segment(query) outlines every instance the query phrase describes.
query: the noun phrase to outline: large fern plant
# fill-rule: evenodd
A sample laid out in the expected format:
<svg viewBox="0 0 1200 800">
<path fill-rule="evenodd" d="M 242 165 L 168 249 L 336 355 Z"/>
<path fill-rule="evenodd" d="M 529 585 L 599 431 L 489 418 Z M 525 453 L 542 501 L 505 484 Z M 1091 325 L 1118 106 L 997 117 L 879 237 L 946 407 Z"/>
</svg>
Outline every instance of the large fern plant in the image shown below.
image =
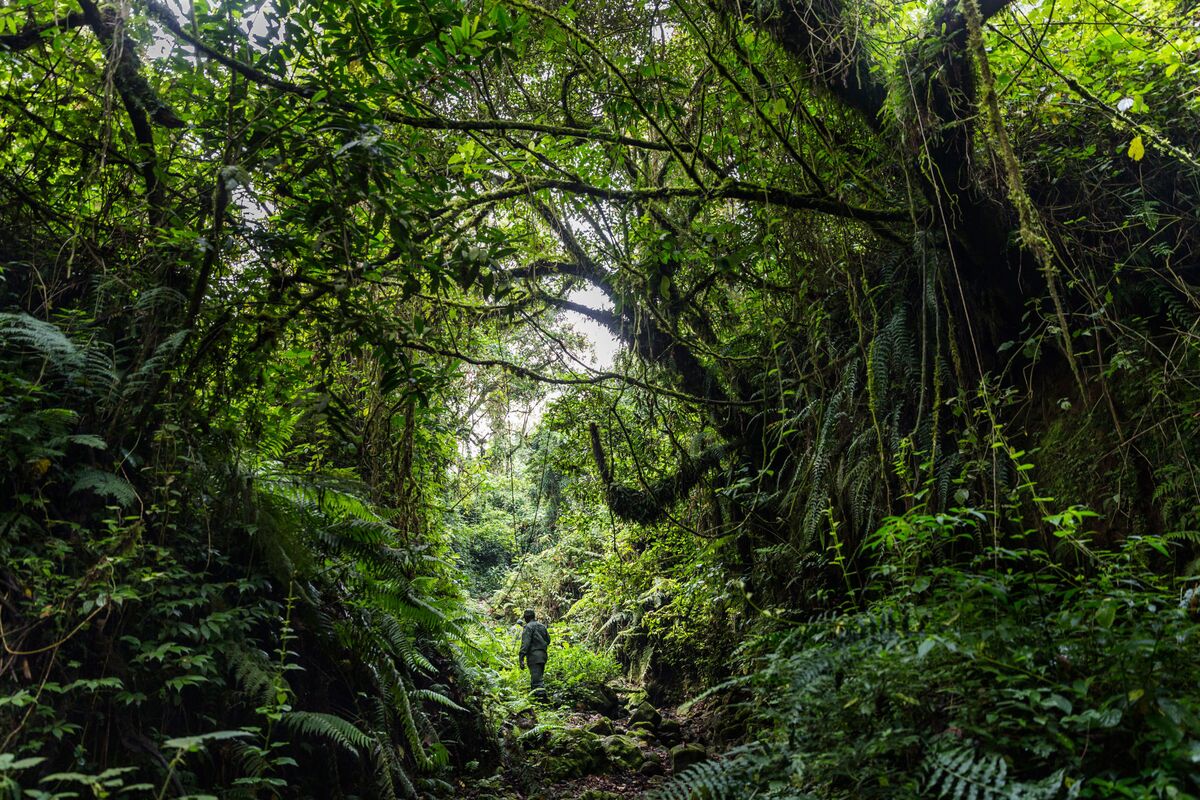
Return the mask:
<svg viewBox="0 0 1200 800">
<path fill-rule="evenodd" d="M 361 693 L 351 713 L 338 714 L 290 707 L 281 714 L 281 726 L 296 735 L 321 740 L 359 758 L 384 796 L 414 796 L 420 775 L 429 776 L 448 763 L 448 750 L 439 742 L 431 712 L 464 713 L 439 682 L 461 667 L 454 662 L 463 639 L 458 598 L 444 577 L 447 568 L 427 548 L 409 543 L 364 497 L 364 487 L 347 474 L 301 475 L 284 470 L 276 464 L 265 464 L 250 472 L 256 511 L 250 540 L 277 580 L 293 587 L 296 613 L 317 646 L 352 673 Z M 238 675 L 244 689 L 252 694 L 269 688 L 262 670 L 248 669 Z"/>
<path fill-rule="evenodd" d="M 755 670 L 711 691 L 735 696 L 752 722 L 752 743 L 730 750 L 721 760 L 690 768 L 652 796 L 666 800 L 757 797 L 778 800 L 919 797 L 977 800 L 1195 796 L 1200 786 L 1193 759 L 1200 740 L 1200 702 L 1196 700 L 1195 607 L 1147 568 L 1147 558 L 1166 550 L 1168 540 L 1133 541 L 1118 551 L 1094 551 L 1083 570 L 1061 570 L 1040 549 L 990 551 L 972 564 L 905 572 L 904 586 L 897 590 L 888 571 L 886 597 L 865 610 L 848 610 L 784 628 L 747 647 L 759 652 Z M 942 523 L 913 517 L 913 525 Z"/>
</svg>

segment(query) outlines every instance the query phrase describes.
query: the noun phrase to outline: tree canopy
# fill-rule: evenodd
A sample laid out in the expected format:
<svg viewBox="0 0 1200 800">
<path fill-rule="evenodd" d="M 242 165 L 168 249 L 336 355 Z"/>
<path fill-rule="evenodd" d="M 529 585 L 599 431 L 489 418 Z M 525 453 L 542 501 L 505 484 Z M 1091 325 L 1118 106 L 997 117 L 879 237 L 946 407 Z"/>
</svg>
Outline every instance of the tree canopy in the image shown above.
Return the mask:
<svg viewBox="0 0 1200 800">
<path fill-rule="evenodd" d="M 587 648 L 606 651 L 658 703 L 734 682 L 750 749 L 668 787 L 713 795 L 779 778 L 805 796 L 1191 797 L 1200 710 L 1188 695 L 1193 560 L 1200 542 L 1200 10 L 1187 0 L 8 0 L 0 5 L 0 797 L 47 778 L 45 797 L 72 783 L 163 796 L 437 795 L 456 777 L 501 761 L 496 645 L 471 597 L 494 592 L 491 610 L 532 602 L 579 635 L 569 662 L 579 675 L 612 677 Z M 867 704 L 898 715 L 873 756 L 849 744 Z M 607 330 L 621 345 L 613 364 L 597 365 L 574 318 Z M 1057 707 L 1058 736 L 1032 742 L 1016 731 Z M 1029 704 L 985 723 L 982 697 Z M 1117 733 L 1143 737 L 1141 749 L 1114 767 Z M 1012 601 L 1000 611 L 971 599 L 980 585 Z M 801 725 L 829 729 L 801 743 L 779 732 Z M 888 678 L 861 690 L 866 663 Z"/>
</svg>

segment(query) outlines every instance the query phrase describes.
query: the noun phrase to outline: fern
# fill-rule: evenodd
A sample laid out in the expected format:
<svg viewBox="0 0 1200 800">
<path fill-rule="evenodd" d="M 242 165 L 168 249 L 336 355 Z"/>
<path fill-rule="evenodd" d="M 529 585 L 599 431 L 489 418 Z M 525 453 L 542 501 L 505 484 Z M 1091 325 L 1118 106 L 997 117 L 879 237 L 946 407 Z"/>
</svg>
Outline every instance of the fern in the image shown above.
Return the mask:
<svg viewBox="0 0 1200 800">
<path fill-rule="evenodd" d="M 134 308 L 139 312 L 146 313 L 169 311 L 173 309 L 181 309 L 187 301 L 186 297 L 176 289 L 164 286 L 155 286 L 140 291 L 134 304 Z"/>
<path fill-rule="evenodd" d="M 304 736 L 319 738 L 338 745 L 350 753 L 361 756 L 364 752 L 369 754 L 377 744 L 377 740 L 364 732 L 351 722 L 341 717 L 326 713 L 303 711 L 290 711 L 282 715 L 281 724 Z"/>
<path fill-rule="evenodd" d="M 79 347 L 56 325 L 33 317 L 27 314 L 0 313 L 0 337 L 11 349 L 22 349 L 26 352 L 42 358 L 51 366 L 71 372 L 83 365 L 83 357 Z"/>
<path fill-rule="evenodd" d="M 405 765 L 408 760 L 424 773 L 444 765 L 448 756 L 422 706 L 458 714 L 465 710 L 442 692 L 413 686 L 412 675 L 433 675 L 437 669 L 418 643 L 425 637 L 444 644 L 465 638 L 460 624 L 441 605 L 428 578 L 431 556 L 401 546 L 403 538 L 361 494 L 362 485 L 341 474 L 292 474 L 271 465 L 251 472 L 259 509 L 253 541 L 269 563 L 287 568 L 284 576 L 295 588 L 296 603 L 308 630 L 317 635 L 322 647 L 337 653 L 352 652 L 373 683 L 361 693 L 355 722 L 330 714 L 296 710 L 285 716 L 285 725 L 303 735 L 323 737 L 369 761 L 381 796 L 412 795 L 416 792 Z M 255 668 L 256 657 L 237 656 L 234 666 L 238 684 L 251 693 L 268 690 L 267 676 Z M 453 656 L 451 646 L 441 648 Z"/>
<path fill-rule="evenodd" d="M 397 685 L 392 693 L 396 702 L 403 734 L 407 741 L 411 754 L 420 768 L 424 770 L 430 769 L 433 765 L 422 746 L 420 733 L 417 726 L 417 719 L 408 693 L 403 685 Z"/>
<path fill-rule="evenodd" d="M 467 713 L 467 710 L 444 695 L 428 689 L 417 689 L 410 693 L 411 697 L 415 699 L 427 701 L 456 712 Z"/>
<path fill-rule="evenodd" d="M 843 371 L 838 386 L 825 407 L 819 435 L 811 457 L 807 482 L 809 495 L 802 530 L 803 540 L 800 546 L 807 548 L 814 538 L 828 504 L 829 490 L 827 479 L 833 461 L 838 423 L 846 416 L 848 403 L 857 391 L 858 381 L 858 362 L 852 361 Z"/>
<path fill-rule="evenodd" d="M 407 669 L 412 672 L 429 674 L 435 672 L 435 667 L 418 648 L 412 636 L 401 628 L 395 617 L 388 615 L 383 615 L 378 621 L 378 627 L 381 635 L 391 648 L 392 652 L 400 658 Z"/>
<path fill-rule="evenodd" d="M 179 350 L 186 341 L 190 332 L 182 329 L 169 336 L 159 343 L 152 354 L 131 373 L 126 376 L 121 387 L 121 397 L 126 400 L 137 398 L 149 387 L 154 384 L 160 374 L 171 367 Z"/>
<path fill-rule="evenodd" d="M 260 777 L 268 773 L 272 767 L 264 757 L 262 750 L 258 747 L 236 739 L 231 739 L 227 745 L 239 770 L 243 775 L 253 777 Z"/>
<path fill-rule="evenodd" d="M 970 743 L 950 743 L 944 741 L 933 749 L 925 759 L 926 781 L 925 790 L 927 795 L 956 800 L 1052 800 L 1058 795 L 1063 782 L 1064 772 L 1060 770 L 1042 781 L 1035 783 L 1010 781 L 1007 761 L 1000 754 L 980 752 Z"/>
<path fill-rule="evenodd" d="M 786 752 L 780 747 L 754 743 L 731 750 L 721 762 L 710 761 L 692 765 L 659 789 L 646 795 L 649 800 L 739 800 L 747 796 L 747 787 L 764 784 L 764 776 L 772 783 L 780 783 L 788 768 Z M 812 795 L 780 794 L 772 792 L 772 797 L 801 799 L 814 797 Z"/>
<path fill-rule="evenodd" d="M 124 507 L 131 507 L 137 502 L 138 496 L 132 485 L 123 478 L 92 467 L 82 467 L 76 472 L 77 476 L 70 489 L 72 494 L 84 491 L 89 491 L 103 498 L 114 501 Z"/>
<path fill-rule="evenodd" d="M 227 652 L 227 657 L 238 687 L 252 698 L 258 704 L 269 704 L 274 698 L 277 687 L 277 676 L 266 654 L 260 650 L 246 647 L 232 647 Z"/>
<path fill-rule="evenodd" d="M 62 328 L 52 323 L 37 319 L 27 314 L 0 313 L 0 343 L 7 349 L 40 358 L 44 364 L 74 389 L 91 399 L 107 397 L 116 382 L 116 373 L 111 354 L 98 345 L 83 346 L 71 339 Z"/>
<path fill-rule="evenodd" d="M 1174 542 L 1184 542 L 1196 546 L 1200 546 L 1200 531 L 1192 530 L 1179 530 L 1177 531 L 1172 531 L 1161 534 L 1161 538 L 1165 541 Z"/>
</svg>

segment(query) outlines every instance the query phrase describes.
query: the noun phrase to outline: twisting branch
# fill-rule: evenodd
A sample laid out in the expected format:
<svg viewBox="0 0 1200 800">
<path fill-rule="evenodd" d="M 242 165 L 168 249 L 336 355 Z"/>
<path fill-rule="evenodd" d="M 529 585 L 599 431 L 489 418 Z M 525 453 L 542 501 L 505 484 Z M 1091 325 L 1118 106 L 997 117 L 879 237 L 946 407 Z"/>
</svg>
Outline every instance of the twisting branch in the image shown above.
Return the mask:
<svg viewBox="0 0 1200 800">
<path fill-rule="evenodd" d="M 672 152 L 672 148 L 687 152 L 694 151 L 694 145 L 686 142 L 679 142 L 672 145 L 620 134 L 602 129 L 572 126 L 563 126 L 503 119 L 453 119 L 435 116 L 422 117 L 409 115 L 384 109 L 379 112 L 383 119 L 410 127 L 437 130 L 492 132 L 518 131 L 547 134 L 553 136 L 602 142 L 661 152 Z"/>
<path fill-rule="evenodd" d="M 108 72 L 125 108 L 141 152 L 141 170 L 150 209 L 150 221 L 153 226 L 160 226 L 166 218 L 166 195 L 159 176 L 151 119 L 163 126 L 177 128 L 185 125 L 171 109 L 160 101 L 140 71 L 133 42 L 124 31 L 111 9 L 100 10 L 92 0 L 79 0 L 84 20 L 104 47 L 108 63 Z"/>
<path fill-rule="evenodd" d="M 698 484 L 708 472 L 720 466 L 721 459 L 735 449 L 735 444 L 718 445 L 706 449 L 694 458 L 686 457 L 675 472 L 640 490 L 628 487 L 614 481 L 612 470 L 604 452 L 597 423 L 591 422 L 589 428 L 593 458 L 605 487 L 606 503 L 615 516 L 625 521 L 642 524 L 657 522 L 667 517 L 671 508 Z"/>
<path fill-rule="evenodd" d="M 304 97 L 313 97 L 320 89 L 315 86 L 307 86 L 286 81 L 222 53 L 207 45 L 184 30 L 170 9 L 157 0 L 146 0 L 146 6 L 151 15 L 174 35 L 192 46 L 201 53 L 257 84 L 269 86 L 290 94 L 294 94 Z"/>
<path fill-rule="evenodd" d="M 861 208 L 840 202 L 822 194 L 798 193 L 779 187 L 764 186 L 745 182 L 728 181 L 715 187 L 707 188 L 697 186 L 653 187 L 633 189 L 619 189 L 600 187 L 581 182 L 557 179 L 538 179 L 500 188 L 468 198 L 461 198 L 450 204 L 432 212 L 431 217 L 436 219 L 487 204 L 530 195 L 538 191 L 551 190 L 617 202 L 639 202 L 685 198 L 726 199 L 777 206 L 799 210 L 809 210 L 861 221 L 903 222 L 910 218 L 907 212 Z"/>
<path fill-rule="evenodd" d="M 632 102 L 647 123 L 662 140 L 670 145 L 672 154 L 690 179 L 698 186 L 703 187 L 703 182 L 689 161 L 662 128 L 655 116 L 650 113 L 641 99 L 640 93 L 609 55 L 607 49 L 602 47 L 575 26 L 552 11 L 537 4 L 523 0 L 509 0 L 513 5 L 549 20 L 573 37 L 596 55 L 627 91 Z"/>
<path fill-rule="evenodd" d="M 414 341 L 406 341 L 404 347 L 421 352 L 459 360 L 473 365 L 499 368 L 528 379 L 552 385 L 594 385 L 601 386 L 610 382 L 616 382 L 640 388 L 658 395 L 671 397 L 689 403 L 705 406 L 714 405 L 716 401 L 645 382 L 628 375 L 614 372 L 598 372 L 586 377 L 575 374 L 565 377 L 548 375 L 502 359 L 491 359 L 472 356 L 467 354 Z M 724 405 L 748 406 L 753 404 L 736 401 L 725 400 Z"/>
<path fill-rule="evenodd" d="M 661 152 L 691 152 L 695 147 L 686 141 L 669 143 L 652 141 L 598 128 L 583 127 L 576 124 L 561 126 L 516 120 L 496 119 L 455 119 L 438 116 L 417 116 L 386 109 L 375 109 L 371 112 L 387 121 L 415 128 L 434 130 L 493 132 L 519 131 L 608 143 Z M 313 98 L 323 88 L 315 84 L 300 84 L 285 80 L 216 50 L 185 30 L 167 7 L 157 0 L 147 0 L 146 5 L 151 15 L 174 35 L 203 54 L 256 84 L 305 98 Z M 349 105 L 334 103 L 335 107 L 347 110 Z"/>
<path fill-rule="evenodd" d="M 551 305 L 582 314 L 604 325 L 617 337 L 629 343 L 637 354 L 647 362 L 670 364 L 678 375 L 685 390 L 719 408 L 719 426 L 732 437 L 740 426 L 734 423 L 737 415 L 728 415 L 729 398 L 716 374 L 702 363 L 687 345 L 651 314 L 645 314 L 635 320 L 624 314 L 594 309 L 543 293 L 543 299 Z M 615 303 L 629 298 L 618 291 L 598 264 L 588 254 L 570 229 L 544 203 L 536 202 L 535 206 L 575 261 L 581 277 L 600 289 Z"/>
<path fill-rule="evenodd" d="M 18 51 L 26 49 L 41 42 L 44 34 L 50 31 L 62 31 L 82 27 L 87 23 L 82 12 L 73 12 L 65 16 L 43 25 L 29 25 L 14 34 L 0 35 L 0 51 Z"/>
</svg>

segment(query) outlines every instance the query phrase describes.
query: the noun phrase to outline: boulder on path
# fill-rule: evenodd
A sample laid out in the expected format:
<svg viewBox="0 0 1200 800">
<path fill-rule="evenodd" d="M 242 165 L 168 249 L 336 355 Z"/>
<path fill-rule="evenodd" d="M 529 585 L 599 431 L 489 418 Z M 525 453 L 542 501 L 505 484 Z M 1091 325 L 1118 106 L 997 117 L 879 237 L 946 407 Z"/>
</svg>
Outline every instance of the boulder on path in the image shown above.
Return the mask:
<svg viewBox="0 0 1200 800">
<path fill-rule="evenodd" d="M 637 770 L 645 760 L 644 756 L 636 740 L 631 737 L 617 734 L 605 737 L 602 741 L 602 746 L 607 757 L 614 768 L 622 768 L 630 770 Z"/>
<path fill-rule="evenodd" d="M 620 698 L 614 689 L 605 683 L 587 688 L 580 702 L 581 710 L 595 712 L 614 719 L 621 715 L 622 709 Z"/>
<path fill-rule="evenodd" d="M 611 722 L 608 718 L 602 717 L 586 725 L 585 729 L 600 736 L 608 736 L 614 734 L 615 730 Z"/>
<path fill-rule="evenodd" d="M 632 728 L 641 722 L 649 722 L 652 727 L 656 727 L 661 723 L 662 719 L 661 713 L 652 705 L 647 701 L 643 701 L 637 705 L 631 714 L 629 723 Z"/>
<path fill-rule="evenodd" d="M 674 745 L 680 743 L 682 736 L 682 728 L 679 722 L 671 719 L 663 719 L 657 729 L 657 733 L 660 740 L 667 745 Z"/>
<path fill-rule="evenodd" d="M 606 768 L 608 760 L 601 738 L 594 733 L 580 728 L 567 728 L 558 730 L 552 733 L 546 746 L 547 754 L 538 761 L 538 767 L 546 779 L 552 782 L 566 781 L 601 772 Z"/>
<path fill-rule="evenodd" d="M 695 743 L 683 743 L 671 748 L 670 752 L 671 772 L 676 775 L 691 766 L 708 760 L 708 754 L 706 749 L 703 745 Z"/>
<path fill-rule="evenodd" d="M 647 777 L 661 775 L 664 771 L 663 765 L 656 760 L 650 759 L 645 761 L 639 769 L 639 773 Z"/>
</svg>

